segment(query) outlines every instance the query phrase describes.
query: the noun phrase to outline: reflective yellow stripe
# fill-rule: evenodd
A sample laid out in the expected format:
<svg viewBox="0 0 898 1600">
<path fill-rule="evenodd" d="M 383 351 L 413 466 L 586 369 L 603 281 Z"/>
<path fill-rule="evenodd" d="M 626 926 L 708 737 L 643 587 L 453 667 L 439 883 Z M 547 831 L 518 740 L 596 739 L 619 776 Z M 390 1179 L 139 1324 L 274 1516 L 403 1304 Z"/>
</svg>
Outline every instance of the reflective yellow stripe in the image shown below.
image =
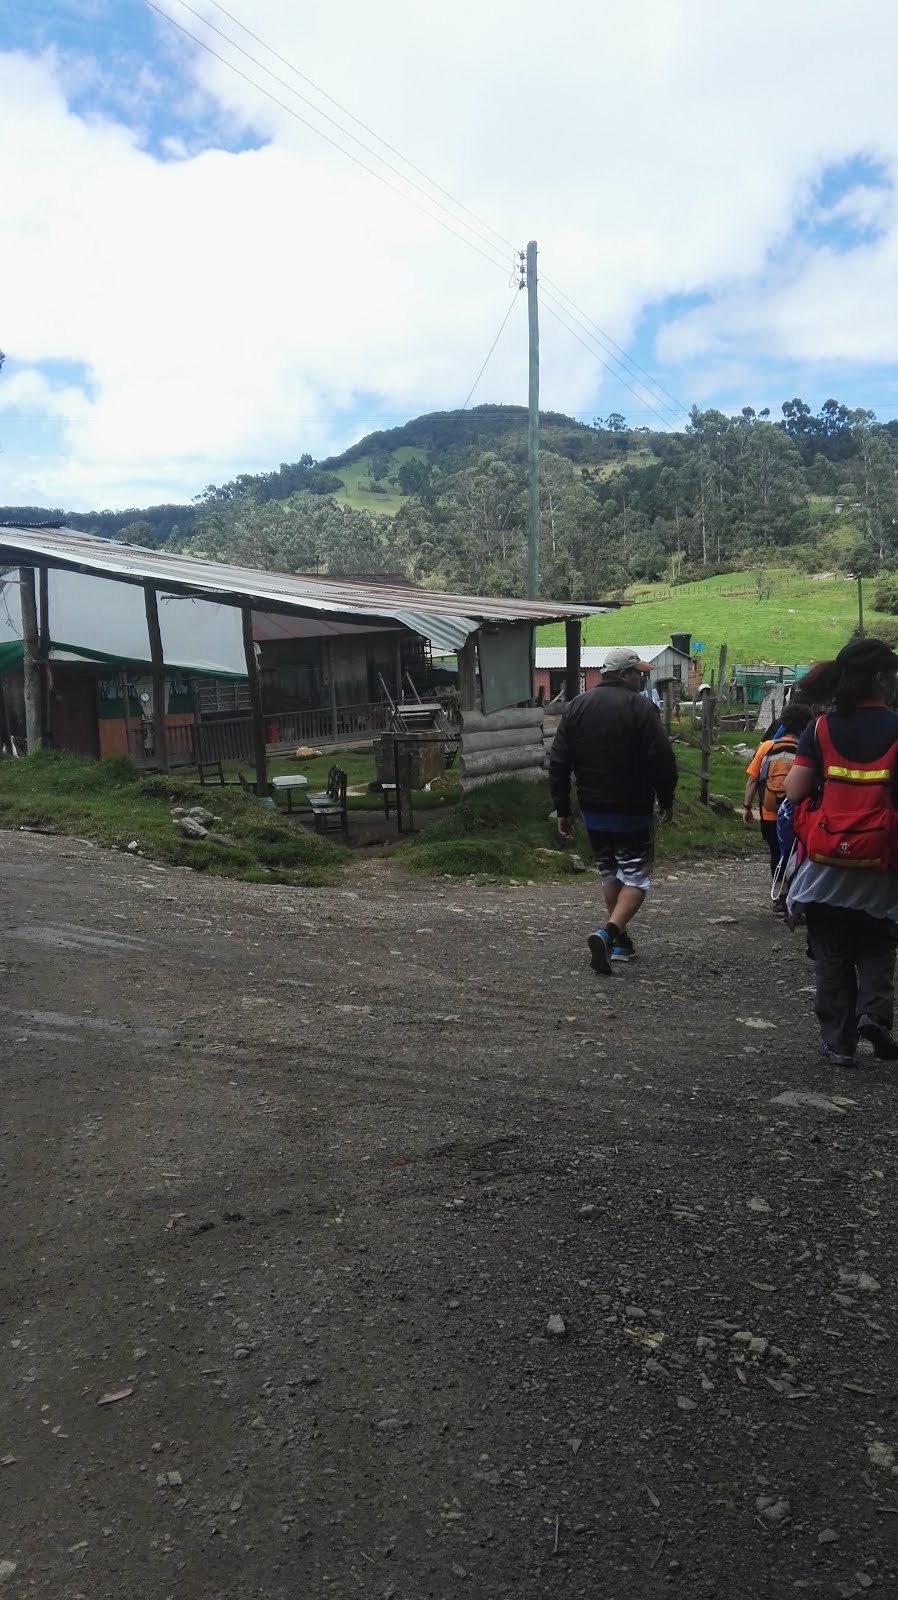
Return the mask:
<svg viewBox="0 0 898 1600">
<path fill-rule="evenodd" d="M 821 853 L 811 852 L 810 858 L 813 863 L 827 865 L 842 868 L 882 868 L 883 864 L 882 857 L 878 856 L 874 858 L 852 858 L 845 856 L 826 855 Z"/>
<path fill-rule="evenodd" d="M 853 782 L 868 782 L 879 783 L 888 781 L 891 775 L 889 769 L 880 769 L 871 771 L 838 766 L 831 766 L 826 768 L 825 775 L 828 778 L 832 777 L 844 779 Z"/>
</svg>

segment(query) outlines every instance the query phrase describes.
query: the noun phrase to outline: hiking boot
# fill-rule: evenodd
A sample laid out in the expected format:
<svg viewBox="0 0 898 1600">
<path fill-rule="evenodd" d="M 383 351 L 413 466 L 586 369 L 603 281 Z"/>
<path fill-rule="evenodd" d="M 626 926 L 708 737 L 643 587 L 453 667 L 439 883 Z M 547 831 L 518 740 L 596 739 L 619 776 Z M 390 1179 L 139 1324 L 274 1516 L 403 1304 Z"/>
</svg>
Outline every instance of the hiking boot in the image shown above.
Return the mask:
<svg viewBox="0 0 898 1600">
<path fill-rule="evenodd" d="M 611 939 L 606 930 L 602 929 L 595 932 L 589 936 L 588 942 L 591 958 L 591 967 L 595 972 L 605 975 L 611 974 Z"/>
<path fill-rule="evenodd" d="M 630 938 L 625 932 L 615 937 L 611 951 L 611 961 L 625 963 L 635 958 L 636 954 L 635 946 Z"/>
<path fill-rule="evenodd" d="M 859 1019 L 858 1030 L 860 1036 L 872 1044 L 874 1054 L 877 1059 L 893 1061 L 898 1059 L 898 1043 L 887 1026 L 866 1014 Z"/>
<path fill-rule="evenodd" d="M 844 1068 L 853 1068 L 855 1065 L 855 1058 L 853 1054 L 844 1054 L 833 1051 L 827 1045 L 821 1045 L 821 1053 L 824 1060 L 834 1065 Z"/>
</svg>

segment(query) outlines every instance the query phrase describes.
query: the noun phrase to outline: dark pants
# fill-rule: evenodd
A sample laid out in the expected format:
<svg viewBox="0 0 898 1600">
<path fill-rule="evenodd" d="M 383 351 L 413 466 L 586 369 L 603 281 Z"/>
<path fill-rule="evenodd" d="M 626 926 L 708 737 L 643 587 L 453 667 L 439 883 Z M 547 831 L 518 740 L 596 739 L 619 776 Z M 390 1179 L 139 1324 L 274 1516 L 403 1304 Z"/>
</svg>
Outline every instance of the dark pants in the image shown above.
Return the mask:
<svg viewBox="0 0 898 1600">
<path fill-rule="evenodd" d="M 771 875 L 774 875 L 781 859 L 781 855 L 777 832 L 777 825 L 775 820 L 769 821 L 762 818 L 760 824 L 762 837 L 770 852 L 771 870 Z"/>
<path fill-rule="evenodd" d="M 815 1009 L 824 1045 L 838 1055 L 853 1055 L 857 1043 L 859 1018 L 867 1015 L 891 1030 L 894 1014 L 894 980 L 898 931 L 892 920 L 874 918 L 863 912 L 807 903 L 805 910 L 809 949 L 815 963 L 816 981 Z"/>
</svg>

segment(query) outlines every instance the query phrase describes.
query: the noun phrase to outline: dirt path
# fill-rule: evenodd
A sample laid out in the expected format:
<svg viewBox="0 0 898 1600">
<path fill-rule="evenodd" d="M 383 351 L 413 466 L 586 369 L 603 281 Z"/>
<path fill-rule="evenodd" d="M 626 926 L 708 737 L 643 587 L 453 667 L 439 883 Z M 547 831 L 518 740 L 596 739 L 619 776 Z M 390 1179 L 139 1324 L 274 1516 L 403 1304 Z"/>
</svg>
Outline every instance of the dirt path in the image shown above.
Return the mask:
<svg viewBox="0 0 898 1600">
<path fill-rule="evenodd" d="M 63 841 L 0 834 L 0 1019 L 3 1253 L 0 1310 L 0 1595 L 43 1600 L 317 1600 L 321 1597 L 641 1600 L 672 1594 L 736 1600 L 897 1592 L 898 1426 L 894 1346 L 896 1297 L 895 1078 L 874 1063 L 841 1078 L 817 1062 L 802 942 L 770 927 L 759 861 L 665 878 L 639 928 L 640 961 L 602 982 L 583 963 L 594 882 L 490 890 L 402 881 L 373 865 L 354 891 L 291 891 L 217 882 Z M 847 1099 L 818 1106 L 776 1103 L 790 1089 Z M 549 1317 L 561 1316 L 567 1335 L 547 1337 Z"/>
</svg>

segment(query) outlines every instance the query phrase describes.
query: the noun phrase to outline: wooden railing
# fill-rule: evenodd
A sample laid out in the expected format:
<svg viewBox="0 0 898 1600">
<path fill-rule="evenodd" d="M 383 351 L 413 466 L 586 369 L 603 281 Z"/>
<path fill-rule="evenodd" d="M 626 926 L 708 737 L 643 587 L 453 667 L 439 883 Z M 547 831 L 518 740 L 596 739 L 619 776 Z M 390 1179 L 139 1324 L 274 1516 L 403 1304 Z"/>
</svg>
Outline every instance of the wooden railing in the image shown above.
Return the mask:
<svg viewBox="0 0 898 1600">
<path fill-rule="evenodd" d="M 266 743 L 269 750 L 293 749 L 303 745 L 325 745 L 369 738 L 388 729 L 390 716 L 389 706 L 378 703 L 363 703 L 355 705 L 322 708 L 265 714 Z M 220 761 L 253 761 L 252 719 L 247 715 L 167 728 L 168 759 L 172 765 L 209 764 Z M 155 765 L 154 757 L 150 753 L 141 764 Z"/>
</svg>

